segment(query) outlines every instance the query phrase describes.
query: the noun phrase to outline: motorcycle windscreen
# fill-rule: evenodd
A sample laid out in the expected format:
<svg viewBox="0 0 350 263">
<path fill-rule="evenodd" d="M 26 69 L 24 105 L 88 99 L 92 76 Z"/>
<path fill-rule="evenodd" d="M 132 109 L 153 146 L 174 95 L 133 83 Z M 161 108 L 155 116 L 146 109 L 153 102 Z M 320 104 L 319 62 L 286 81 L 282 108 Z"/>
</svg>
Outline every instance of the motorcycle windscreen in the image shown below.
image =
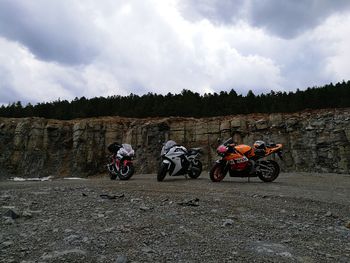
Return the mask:
<svg viewBox="0 0 350 263">
<path fill-rule="evenodd" d="M 171 148 L 175 145 L 176 145 L 176 142 L 172 140 L 170 140 L 166 142 L 162 148 L 161 154 L 163 155 L 164 154 Z"/>
<path fill-rule="evenodd" d="M 123 148 L 127 154 L 128 155 L 130 156 L 134 154 L 134 150 L 133 150 L 131 145 L 129 144 L 122 144 Z"/>
</svg>

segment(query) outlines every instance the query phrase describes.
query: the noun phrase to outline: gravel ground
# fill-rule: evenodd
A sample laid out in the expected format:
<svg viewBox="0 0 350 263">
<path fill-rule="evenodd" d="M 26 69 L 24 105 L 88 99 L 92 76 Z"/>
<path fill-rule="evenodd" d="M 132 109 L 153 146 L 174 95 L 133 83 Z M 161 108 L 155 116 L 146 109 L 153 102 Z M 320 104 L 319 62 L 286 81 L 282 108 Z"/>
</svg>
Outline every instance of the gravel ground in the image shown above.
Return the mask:
<svg viewBox="0 0 350 263">
<path fill-rule="evenodd" d="M 199 179 L 193 180 L 182 177 L 166 177 L 164 182 L 157 182 L 154 175 L 136 175 L 129 181 L 111 181 L 105 176 L 79 180 L 54 179 L 50 181 L 33 181 L 17 182 L 6 180 L 0 181 L 0 262 L 183 262 L 350 262 L 350 175 L 289 173 L 282 174 L 274 183 L 262 183 L 256 177 L 248 183 L 246 179 L 226 178 L 222 183 L 212 183 L 204 171 Z"/>
</svg>

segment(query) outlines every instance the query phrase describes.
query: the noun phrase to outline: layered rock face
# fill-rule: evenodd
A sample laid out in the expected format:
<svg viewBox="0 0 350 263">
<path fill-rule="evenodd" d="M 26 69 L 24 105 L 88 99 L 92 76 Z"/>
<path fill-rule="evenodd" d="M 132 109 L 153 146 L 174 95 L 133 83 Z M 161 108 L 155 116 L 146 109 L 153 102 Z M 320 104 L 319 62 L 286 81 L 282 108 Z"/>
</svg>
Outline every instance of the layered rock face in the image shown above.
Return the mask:
<svg viewBox="0 0 350 263">
<path fill-rule="evenodd" d="M 344 109 L 309 111 L 291 114 L 262 114 L 240 115 L 200 119 L 172 117 L 167 118 L 134 119 L 115 117 L 109 117 L 64 121 L 39 118 L 0 118 L 0 176 L 16 175 L 25 176 L 44 176 L 91 175 L 105 171 L 106 156 L 108 156 L 107 146 L 114 141 L 131 144 L 136 152 L 135 168 L 137 173 L 152 173 L 157 171 L 162 143 L 169 139 L 174 140 L 188 148 L 193 147 L 202 147 L 203 153 L 201 159 L 204 165 L 204 169 L 209 169 L 216 158 L 216 148 L 218 144 L 218 138 L 225 139 L 232 135 L 235 142 L 252 145 L 255 140 L 263 140 L 267 142 L 282 143 L 284 147 L 284 161 L 279 161 L 283 171 L 327 172 L 344 173 L 350 173 L 350 108 Z"/>
</svg>

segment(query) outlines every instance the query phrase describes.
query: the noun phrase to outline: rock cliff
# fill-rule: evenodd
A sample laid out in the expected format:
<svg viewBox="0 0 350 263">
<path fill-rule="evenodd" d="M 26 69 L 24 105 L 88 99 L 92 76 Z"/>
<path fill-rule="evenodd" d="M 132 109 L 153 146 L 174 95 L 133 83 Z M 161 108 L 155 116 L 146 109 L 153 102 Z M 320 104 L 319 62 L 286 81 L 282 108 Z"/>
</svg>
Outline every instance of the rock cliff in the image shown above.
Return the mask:
<svg viewBox="0 0 350 263">
<path fill-rule="evenodd" d="M 307 111 L 290 114 L 262 114 L 240 115 L 199 119 L 174 117 L 163 118 L 136 119 L 116 117 L 106 117 L 65 121 L 39 118 L 0 118 L 0 176 L 17 175 L 26 176 L 43 176 L 90 175 L 104 172 L 107 153 L 106 145 L 114 141 L 129 143 L 135 148 L 137 157 L 135 161 L 137 173 L 152 173 L 156 171 L 159 161 L 159 155 L 162 142 L 171 139 L 187 147 L 202 147 L 204 152 L 201 158 L 206 170 L 216 158 L 215 150 L 218 144 L 217 139 L 232 136 L 237 143 L 251 144 L 256 140 L 279 143 L 284 144 L 284 161 L 280 163 L 283 171 L 300 171 L 350 173 L 350 108 L 344 109 L 332 109 L 313 111 Z"/>
</svg>

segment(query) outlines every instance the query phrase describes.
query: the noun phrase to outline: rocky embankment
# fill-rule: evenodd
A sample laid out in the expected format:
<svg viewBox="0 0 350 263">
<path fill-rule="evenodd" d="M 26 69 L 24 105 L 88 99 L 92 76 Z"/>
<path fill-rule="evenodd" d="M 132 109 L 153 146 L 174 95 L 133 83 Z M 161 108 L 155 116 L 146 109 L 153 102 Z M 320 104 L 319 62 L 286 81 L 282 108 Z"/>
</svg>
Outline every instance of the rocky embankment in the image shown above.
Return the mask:
<svg viewBox="0 0 350 263">
<path fill-rule="evenodd" d="M 115 117 L 107 117 L 88 119 L 80 119 L 65 121 L 37 118 L 0 118 L 0 176 L 15 175 L 45 176 L 50 175 L 58 176 L 73 175 L 88 175 L 100 173 L 105 169 L 104 163 L 108 154 L 106 148 L 108 144 L 114 141 L 129 143 L 136 149 L 137 158 L 135 162 L 137 173 L 148 173 L 156 171 L 162 142 L 171 139 L 188 147 L 202 147 L 204 152 L 202 159 L 205 170 L 216 158 L 217 139 L 232 136 L 237 143 L 251 144 L 256 140 L 264 140 L 268 142 L 282 143 L 284 147 L 284 160 L 281 164 L 283 171 L 304 171 L 346 173 L 350 173 L 350 108 L 299 112 L 292 114 L 262 114 L 240 115 L 199 119 L 174 117 L 166 118 L 135 119 Z"/>
</svg>

